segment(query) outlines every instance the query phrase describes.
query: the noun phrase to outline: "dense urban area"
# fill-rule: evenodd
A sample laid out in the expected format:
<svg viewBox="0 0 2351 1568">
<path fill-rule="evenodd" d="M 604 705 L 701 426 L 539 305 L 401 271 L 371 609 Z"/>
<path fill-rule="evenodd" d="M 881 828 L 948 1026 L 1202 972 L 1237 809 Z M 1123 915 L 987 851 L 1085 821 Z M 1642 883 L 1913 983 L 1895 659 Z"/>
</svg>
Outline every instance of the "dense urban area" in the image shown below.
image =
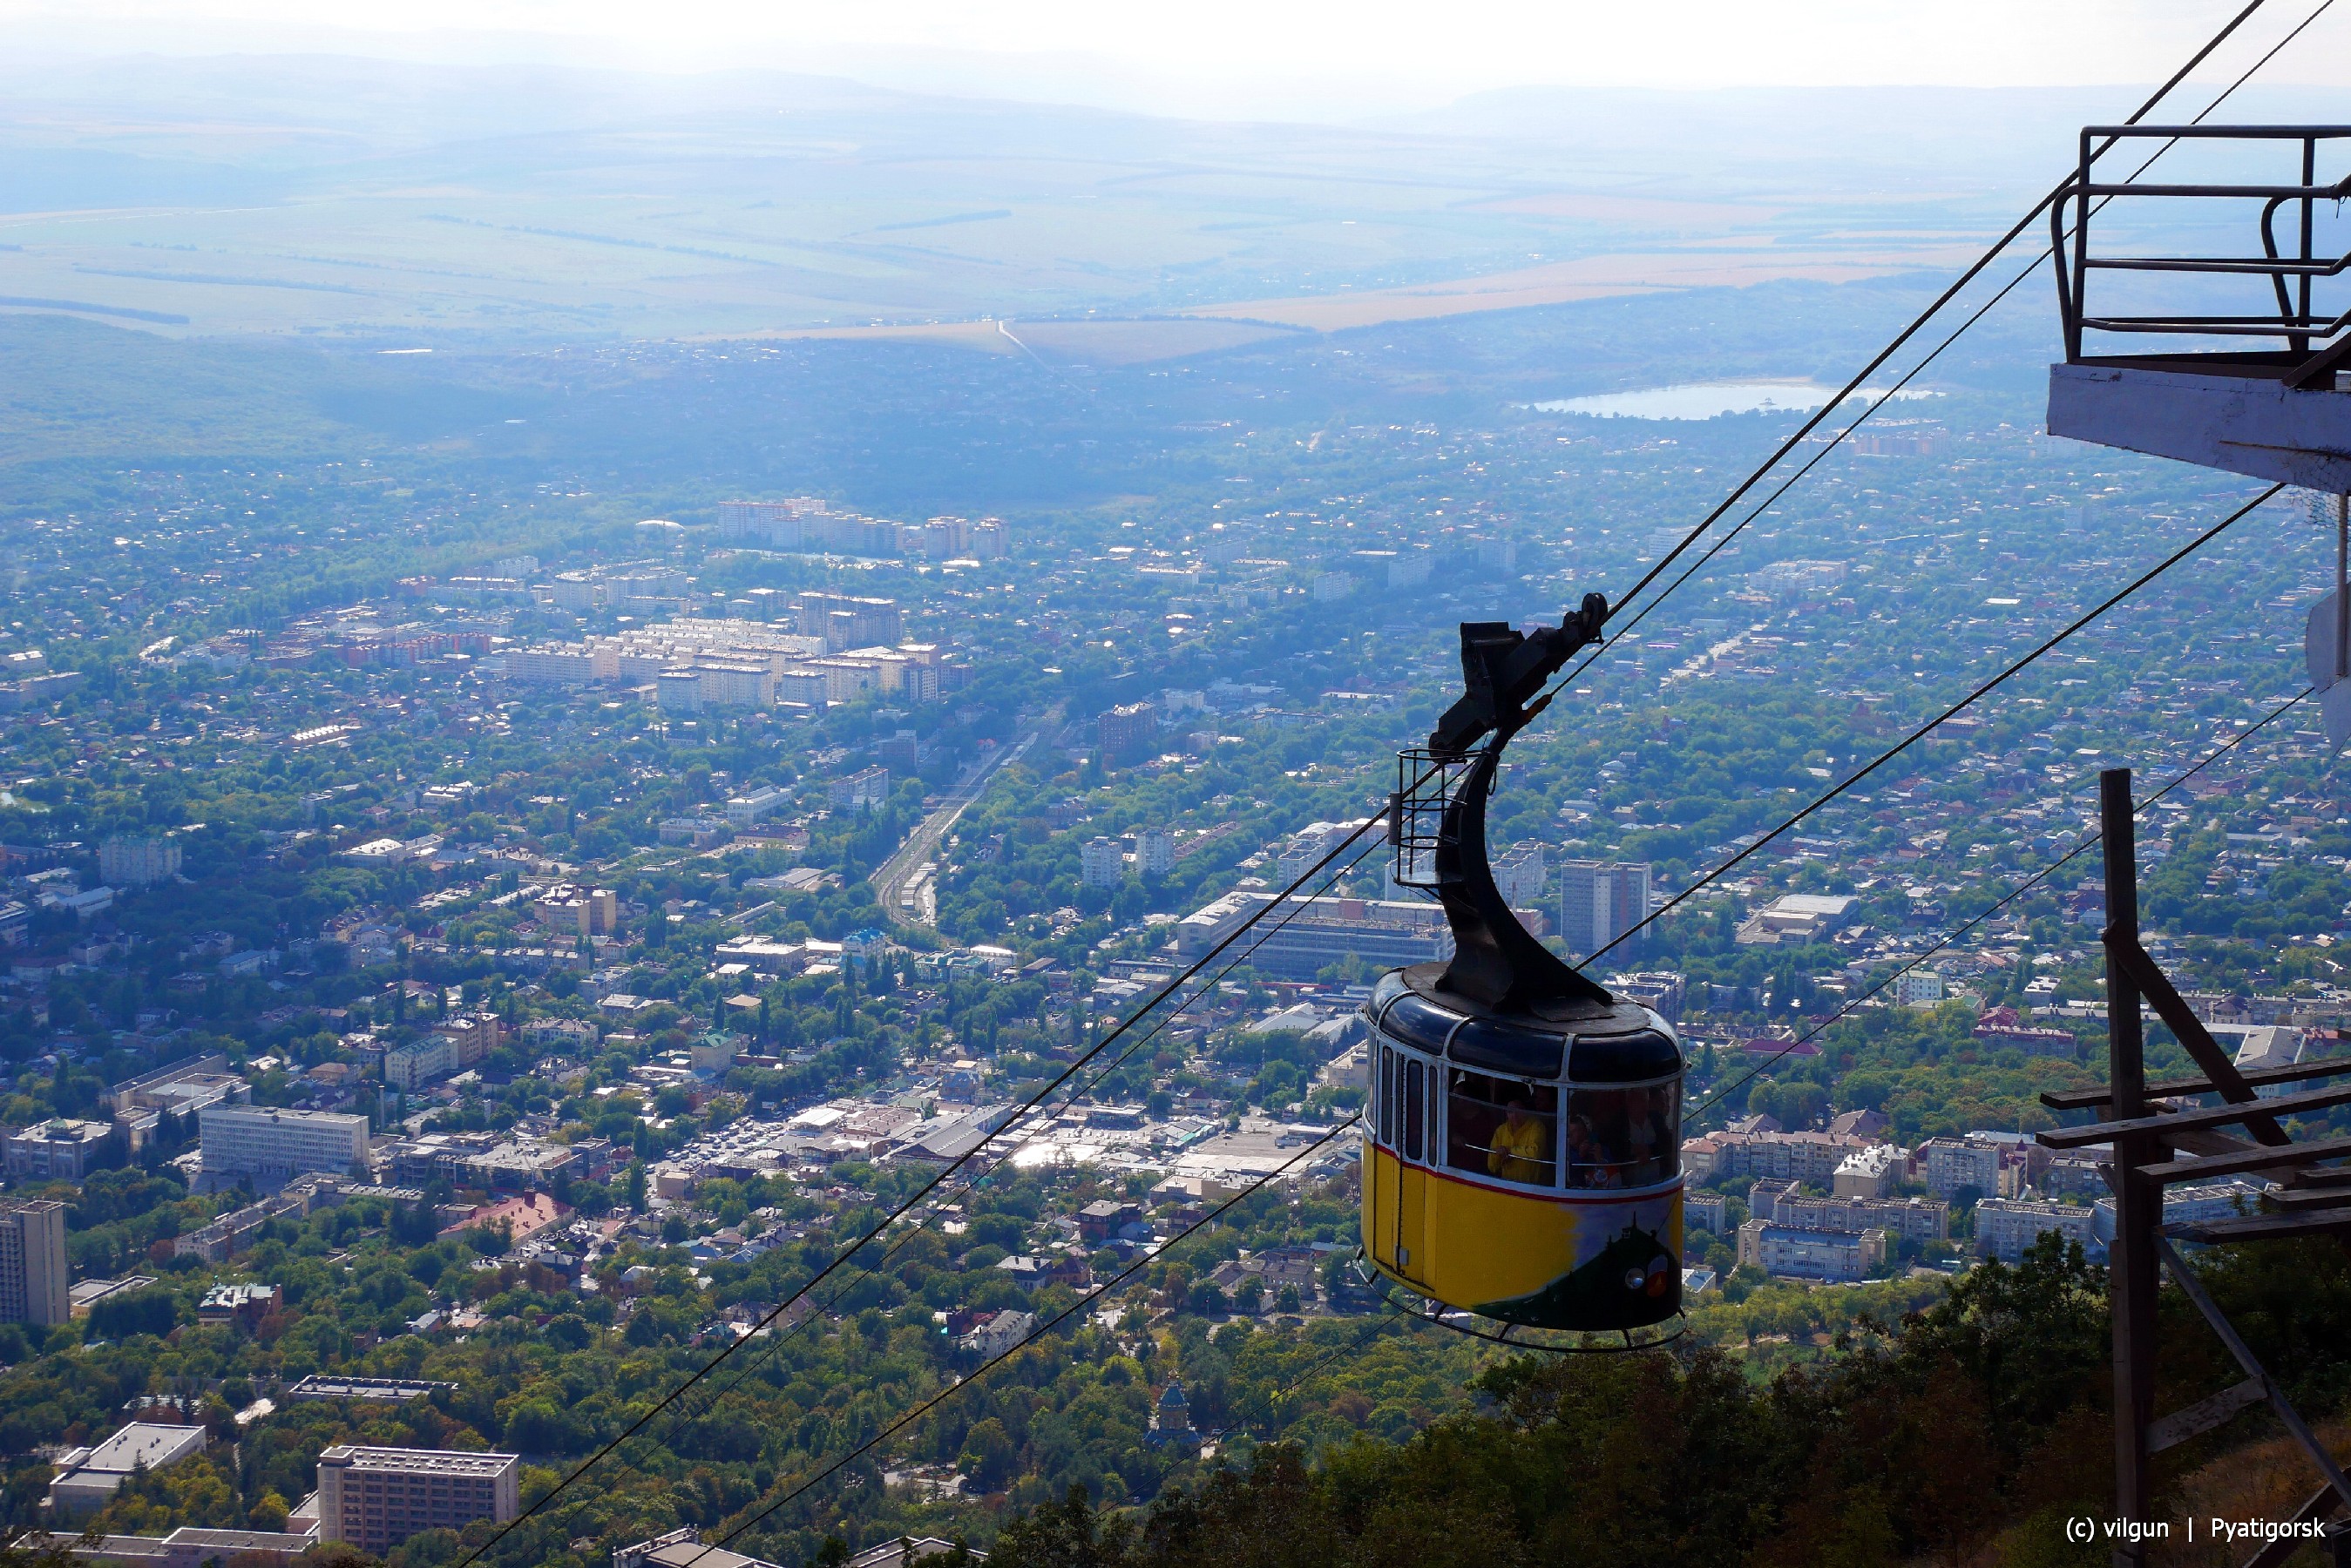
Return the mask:
<svg viewBox="0 0 2351 1568">
<path fill-rule="evenodd" d="M 0 1241 L 0 1431 L 8 1516 L 114 1562 L 284 1563 L 326 1547 L 411 1568 L 465 1561 L 597 1449 L 613 1452 L 498 1542 L 496 1562 L 728 1563 L 700 1532 L 754 1513 L 761 1560 L 897 1563 L 903 1537 L 1043 1555 L 1122 1506 L 1197 1493 L 1236 1510 L 1301 1464 L 1564 1392 L 1384 1304 L 1357 1267 L 1355 1113 L 1367 1090 L 1361 1004 L 1381 970 L 1448 955 L 1447 926 L 1364 825 L 1458 681 L 1453 621 L 1554 617 L 1670 549 L 1721 464 L 1785 431 L 1785 414 L 1667 422 L 1519 410 L 1489 426 L 1229 427 L 1225 472 L 1136 504 L 892 518 L 816 497 L 680 491 L 652 518 L 575 479 L 506 488 L 423 458 L 83 474 L 83 494 L 12 526 L 0 799 L 6 1199 Z M 2040 1148 L 2041 1092 L 2101 1077 L 2104 889 L 2085 840 L 2101 766 L 2142 771 L 2148 941 L 2242 1064 L 2293 1064 L 2338 1040 L 2351 823 L 2301 690 L 2299 623 L 2330 566 L 2304 499 L 2289 495 L 1785 835 L 1764 833 L 2252 492 L 2050 440 L 1956 388 L 1855 441 L 1596 662 L 1514 752 L 1493 811 L 1497 875 L 1523 925 L 1680 1028 L 1688 1338 L 1734 1384 L 1813 1364 L 1911 1312 L 1941 1324 L 2018 1272 L 2095 1266 L 2114 1223 L 2094 1160 Z M 2175 1189 L 2168 1214 L 2235 1213 L 2246 1187 Z M 664 1394 L 733 1345 L 702 1389 L 643 1422 Z"/>
</svg>

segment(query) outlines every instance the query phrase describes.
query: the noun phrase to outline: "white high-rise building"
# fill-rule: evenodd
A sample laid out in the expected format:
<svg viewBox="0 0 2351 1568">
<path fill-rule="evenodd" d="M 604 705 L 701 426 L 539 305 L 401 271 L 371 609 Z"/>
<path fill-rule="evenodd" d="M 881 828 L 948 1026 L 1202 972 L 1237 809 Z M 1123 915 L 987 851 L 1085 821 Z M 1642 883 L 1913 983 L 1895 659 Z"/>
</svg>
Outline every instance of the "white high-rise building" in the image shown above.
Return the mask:
<svg viewBox="0 0 2351 1568">
<path fill-rule="evenodd" d="M 1175 837 L 1167 829 L 1155 827 L 1144 829 L 1138 837 L 1135 861 L 1137 871 L 1147 877 L 1164 876 L 1171 872 L 1175 858 Z"/>
<path fill-rule="evenodd" d="M 1116 888 L 1123 879 L 1124 875 L 1124 854 L 1119 841 L 1098 836 L 1081 846 L 1081 882 L 1085 887 L 1096 888 Z"/>
<path fill-rule="evenodd" d="M 1513 845 L 1491 863 L 1497 887 L 1507 905 L 1513 908 L 1533 908 L 1542 894 L 1548 876 L 1544 850 L 1539 843 L 1524 842 Z"/>
<path fill-rule="evenodd" d="M 1896 1000 L 1899 1006 L 1927 1006 L 1944 1000 L 1946 993 L 1945 977 L 1938 969 L 1918 969 L 1901 975 L 1896 982 Z"/>
<path fill-rule="evenodd" d="M 367 1163 L 369 1148 L 368 1119 L 365 1116 L 257 1106 L 221 1105 L 204 1107 L 199 1114 L 203 1170 L 209 1176 L 246 1176 L 274 1180 L 316 1171 L 341 1174 Z"/>
<path fill-rule="evenodd" d="M 1651 869 L 1648 863 L 1614 863 L 1566 859 L 1559 867 L 1562 935 L 1570 952 L 1585 958 L 1606 949 L 1648 916 L 1651 899 Z M 1611 950 L 1612 957 L 1627 958 L 1639 951 L 1643 942 L 1637 934 Z"/>
</svg>

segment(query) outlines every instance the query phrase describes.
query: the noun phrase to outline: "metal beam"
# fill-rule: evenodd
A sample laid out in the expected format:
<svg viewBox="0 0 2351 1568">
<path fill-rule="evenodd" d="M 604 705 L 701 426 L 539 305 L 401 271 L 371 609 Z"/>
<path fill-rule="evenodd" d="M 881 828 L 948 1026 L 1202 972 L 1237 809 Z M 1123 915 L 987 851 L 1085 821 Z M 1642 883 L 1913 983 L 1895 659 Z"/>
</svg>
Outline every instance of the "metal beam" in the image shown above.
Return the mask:
<svg viewBox="0 0 2351 1568">
<path fill-rule="evenodd" d="M 2328 1077 L 2351 1072 L 2351 1054 L 2281 1066 L 2241 1070 L 2239 1075 L 2246 1085 L 2262 1086 Z M 2094 1089 L 2043 1092 L 2038 1098 L 2043 1106 L 2053 1110 L 2093 1109 L 2108 1104 L 2111 1091 L 2101 1086 Z M 2145 1094 L 2151 1100 L 2214 1092 L 2216 1085 L 2209 1077 L 2192 1077 L 2155 1082 L 2145 1086 Z"/>
<path fill-rule="evenodd" d="M 2313 1435 L 2273 1379 L 2270 1377 L 2170 1243 L 2158 1238 L 2155 1243 L 2175 1282 L 2196 1307 L 2247 1375 L 2262 1384 L 2273 1411 L 2300 1447 L 2309 1455 L 2338 1501 L 2351 1506 L 2351 1480 L 2346 1478 L 2329 1451 Z"/>
<path fill-rule="evenodd" d="M 2141 1167 L 2142 1173 L 2159 1182 L 2188 1181 L 2305 1164 L 2323 1159 L 2351 1158 L 2351 1136 L 2275 1147 L 2263 1147 L 2239 1153 L 2174 1159 Z"/>
<path fill-rule="evenodd" d="M 2339 1185 L 2331 1184 L 2318 1187 L 2273 1189 L 2261 1194 L 2261 1201 L 2273 1211 L 2290 1212 L 2351 1206 L 2351 1191 Z"/>
<path fill-rule="evenodd" d="M 2135 1169 L 2168 1153 L 2151 1128 L 2116 1136 L 2110 1177 L 2116 1193 L 2116 1235 L 2108 1251 L 2115 1411 L 2116 1515 L 2124 1521 L 2151 1522 L 2152 1492 L 2147 1431 L 2154 1420 L 2155 1346 L 2159 1267 L 2151 1244 L 2162 1218 L 2163 1190 Z M 2129 977 L 2122 954 L 2138 944 L 2135 811 L 2129 769 L 2105 769 L 2100 775 L 2101 838 L 2109 920 L 2103 936 L 2106 954 L 2109 1075 L 2115 1109 L 2125 1118 L 2143 1119 L 2147 1108 L 2139 993 Z M 2133 1541 L 2118 1546 L 2112 1557 L 2118 1568 L 2129 1568 L 2145 1561 L 2144 1542 Z"/>
<path fill-rule="evenodd" d="M 2258 1378 L 2249 1378 L 2177 1411 L 2155 1423 L 2149 1429 L 2147 1442 L 2149 1453 L 2161 1452 L 2220 1426 L 2244 1409 L 2266 1399 L 2266 1386 Z"/>
<path fill-rule="evenodd" d="M 2266 1543 L 2243 1563 L 2241 1568 L 2280 1568 L 2310 1543 L 2304 1539 L 2283 1537 Z M 2334 1486 L 2330 1483 L 2323 1485 L 2299 1507 L 2292 1517 L 2292 1522 L 2304 1523 L 2325 1521 L 2335 1511 L 2336 1501 Z"/>
<path fill-rule="evenodd" d="M 2251 1106 L 2241 1105 L 2189 1108 L 2168 1115 L 2126 1116 L 2114 1121 L 2048 1130 L 2036 1135 L 2037 1140 L 2052 1148 L 2073 1148 L 2107 1142 L 2122 1136 L 2227 1126 L 2254 1116 L 2285 1116 L 2351 1103 L 2351 1086 L 2341 1086 L 2270 1098 Z"/>
<path fill-rule="evenodd" d="M 2296 1214 L 2252 1214 L 2165 1225 L 2161 1233 L 2207 1244 L 2294 1238 L 2309 1235 L 2337 1235 L 2351 1231 L 2351 1208 L 2339 1207 Z"/>
<path fill-rule="evenodd" d="M 2214 1090 L 2233 1104 L 2250 1104 L 2257 1099 L 2254 1090 L 2133 935 L 2127 941 L 2117 940 L 2110 950 L 2130 983 L 2146 998 L 2214 1085 Z M 2246 1126 L 2259 1142 L 2276 1147 L 2291 1141 L 2273 1116 L 2247 1117 Z"/>
<path fill-rule="evenodd" d="M 2294 389 L 2282 380 L 2230 374 L 2221 368 L 2204 375 L 2090 363 L 2052 366 L 2046 425 L 2050 433 L 2333 493 L 2351 492 L 2351 392 Z"/>
</svg>

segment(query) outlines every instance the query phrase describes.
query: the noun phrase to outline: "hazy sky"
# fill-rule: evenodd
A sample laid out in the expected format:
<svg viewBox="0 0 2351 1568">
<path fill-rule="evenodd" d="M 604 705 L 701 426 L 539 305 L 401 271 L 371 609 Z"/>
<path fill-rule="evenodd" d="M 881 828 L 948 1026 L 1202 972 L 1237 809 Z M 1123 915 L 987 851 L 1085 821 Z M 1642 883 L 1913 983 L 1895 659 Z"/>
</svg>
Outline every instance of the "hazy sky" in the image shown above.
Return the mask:
<svg viewBox="0 0 2351 1568">
<path fill-rule="evenodd" d="M 1657 86 L 1935 84 L 2010 86 L 2150 81 L 2169 73 L 2241 0 L 1679 0 L 1671 5 L 1570 0 L 348 0 L 335 6 L 294 0 L 0 0 L 0 34 L 19 47 L 104 50 L 327 49 L 444 59 L 539 58 L 683 70 L 748 65 L 837 71 L 907 85 L 1216 112 L 1374 112 L 1520 84 Z M 2351 50 L 2351 4 L 2308 32 L 2266 79 L 2320 82 Z M 2315 0 L 2270 0 L 2231 56 L 2241 66 L 2309 13 Z"/>
</svg>

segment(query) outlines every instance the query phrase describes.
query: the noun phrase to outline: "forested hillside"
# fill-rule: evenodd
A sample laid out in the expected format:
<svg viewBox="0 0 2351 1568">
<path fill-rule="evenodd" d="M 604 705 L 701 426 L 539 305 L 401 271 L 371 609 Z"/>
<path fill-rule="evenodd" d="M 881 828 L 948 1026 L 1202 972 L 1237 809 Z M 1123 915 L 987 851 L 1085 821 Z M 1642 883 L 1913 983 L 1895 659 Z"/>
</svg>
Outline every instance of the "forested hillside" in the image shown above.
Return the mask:
<svg viewBox="0 0 2351 1568">
<path fill-rule="evenodd" d="M 1512 1360 L 1480 1376 L 1480 1411 L 1441 1422 L 1400 1445 L 1365 1438 L 1314 1466 L 1280 1447 L 1140 1512 L 1099 1510 L 1081 1491 L 1031 1512 L 1000 1537 L 991 1568 L 1290 1568 L 1328 1564 L 1480 1568 L 1525 1563 L 1608 1563 L 1613 1568 L 1745 1563 L 1778 1568 L 1858 1568 L 1908 1562 L 2029 1565 L 2105 1563 L 2108 1546 L 2068 1544 L 2065 1520 L 2110 1514 L 2109 1333 L 2103 1272 L 2046 1237 L 2018 1268 L 1986 1262 L 1924 1313 L 1845 1338 L 1843 1355 L 1759 1382 L 1722 1352 Z M 2212 1292 L 2305 1414 L 2336 1413 L 2351 1387 L 2351 1262 L 2332 1244 L 2309 1242 L 2210 1253 L 2203 1266 Z M 2168 1518 L 2224 1503 L 2245 1516 L 2284 1517 L 2317 1480 L 2261 1442 L 2278 1428 L 2256 1413 L 2163 1455 Z M 2168 1290 L 2163 1303 L 2158 1408 L 2171 1410 L 2237 1380 L 2239 1373 L 2183 1297 Z M 2183 1539 L 2164 1563 L 2202 1563 Z"/>
</svg>

